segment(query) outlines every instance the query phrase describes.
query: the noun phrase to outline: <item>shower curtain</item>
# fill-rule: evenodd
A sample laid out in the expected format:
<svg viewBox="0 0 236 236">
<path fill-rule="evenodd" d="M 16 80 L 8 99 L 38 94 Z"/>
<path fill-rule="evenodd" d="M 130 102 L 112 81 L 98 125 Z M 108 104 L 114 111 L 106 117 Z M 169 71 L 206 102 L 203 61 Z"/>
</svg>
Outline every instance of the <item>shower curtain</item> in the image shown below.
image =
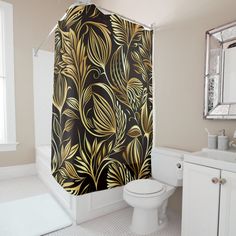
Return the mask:
<svg viewBox="0 0 236 236">
<path fill-rule="evenodd" d="M 124 185 L 130 181 L 137 179 L 150 177 L 151 162 L 150 157 L 152 145 L 152 55 L 152 31 L 148 30 L 137 24 L 127 21 L 115 14 L 109 15 L 104 14 L 94 5 L 72 7 L 68 10 L 66 18 L 58 23 L 55 35 L 55 58 L 53 104 L 52 127 L 52 157 L 51 164 L 52 174 L 58 183 L 67 191 L 75 195 L 79 195 Z"/>
</svg>

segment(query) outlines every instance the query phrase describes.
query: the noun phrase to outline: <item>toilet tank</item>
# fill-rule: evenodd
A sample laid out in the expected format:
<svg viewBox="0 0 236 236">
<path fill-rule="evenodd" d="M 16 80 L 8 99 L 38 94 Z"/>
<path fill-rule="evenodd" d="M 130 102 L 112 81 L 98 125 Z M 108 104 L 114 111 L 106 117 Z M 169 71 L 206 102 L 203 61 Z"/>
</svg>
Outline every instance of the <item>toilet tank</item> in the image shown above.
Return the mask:
<svg viewBox="0 0 236 236">
<path fill-rule="evenodd" d="M 154 148 L 152 149 L 151 158 L 151 164 L 152 178 L 172 186 L 179 187 L 177 186 L 182 186 L 183 172 L 183 157 L 187 152 L 180 150 L 173 149 L 169 148 Z"/>
</svg>

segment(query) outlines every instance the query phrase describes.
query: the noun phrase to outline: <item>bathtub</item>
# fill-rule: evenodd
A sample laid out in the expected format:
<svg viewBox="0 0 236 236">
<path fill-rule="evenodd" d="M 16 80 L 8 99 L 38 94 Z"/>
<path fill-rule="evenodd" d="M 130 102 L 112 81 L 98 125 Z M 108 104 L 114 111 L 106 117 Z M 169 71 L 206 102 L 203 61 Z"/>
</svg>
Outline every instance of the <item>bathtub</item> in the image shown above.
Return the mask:
<svg viewBox="0 0 236 236">
<path fill-rule="evenodd" d="M 40 146 L 36 147 L 36 166 L 39 177 L 50 190 L 51 192 L 62 206 L 70 215 L 75 221 L 78 224 L 95 218 L 127 207 L 127 205 L 123 199 L 123 187 L 120 187 L 108 190 L 100 191 L 87 194 L 79 196 L 74 196 L 66 192 L 55 180 L 51 174 L 51 169 L 50 165 L 51 157 L 51 149 L 50 145 L 46 146 Z"/>
</svg>

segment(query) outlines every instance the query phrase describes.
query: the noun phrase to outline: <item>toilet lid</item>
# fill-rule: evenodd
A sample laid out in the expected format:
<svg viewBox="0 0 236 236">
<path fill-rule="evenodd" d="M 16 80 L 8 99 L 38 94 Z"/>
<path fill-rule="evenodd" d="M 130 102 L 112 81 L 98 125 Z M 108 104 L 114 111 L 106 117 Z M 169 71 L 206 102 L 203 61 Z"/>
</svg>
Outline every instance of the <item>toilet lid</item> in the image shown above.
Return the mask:
<svg viewBox="0 0 236 236">
<path fill-rule="evenodd" d="M 125 187 L 127 191 L 137 194 L 152 194 L 157 193 L 163 190 L 163 188 L 164 188 L 162 184 L 157 182 L 158 181 L 147 179 L 140 179 L 138 180 L 132 181 L 128 183 Z"/>
</svg>

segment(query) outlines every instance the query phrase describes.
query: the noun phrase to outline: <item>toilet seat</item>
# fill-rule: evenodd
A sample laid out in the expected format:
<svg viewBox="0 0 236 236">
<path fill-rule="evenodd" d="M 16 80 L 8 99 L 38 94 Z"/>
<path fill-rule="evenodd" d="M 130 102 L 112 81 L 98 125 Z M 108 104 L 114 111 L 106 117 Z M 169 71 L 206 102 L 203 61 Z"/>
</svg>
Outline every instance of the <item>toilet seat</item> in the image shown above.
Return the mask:
<svg viewBox="0 0 236 236">
<path fill-rule="evenodd" d="M 147 179 L 141 179 L 133 181 L 132 181 L 127 184 L 124 189 L 126 191 L 130 194 L 133 195 L 141 197 L 148 197 L 161 195 L 162 193 L 166 191 L 166 186 L 162 184 L 155 180 Z"/>
</svg>

